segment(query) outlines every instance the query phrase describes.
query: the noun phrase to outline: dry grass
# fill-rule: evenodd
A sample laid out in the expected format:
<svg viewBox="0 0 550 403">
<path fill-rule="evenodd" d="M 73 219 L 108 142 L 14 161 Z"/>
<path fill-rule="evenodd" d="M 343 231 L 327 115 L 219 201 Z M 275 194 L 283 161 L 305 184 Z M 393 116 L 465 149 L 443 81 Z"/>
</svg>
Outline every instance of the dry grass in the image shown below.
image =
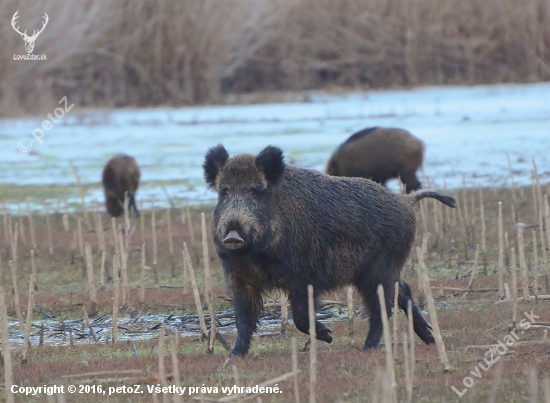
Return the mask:
<svg viewBox="0 0 550 403">
<path fill-rule="evenodd" d="M 334 1 L 330 0 L 281 0 L 266 2 L 251 2 L 247 0 L 185 0 L 174 2 L 162 0 L 85 0 L 68 4 L 60 0 L 14 0 L 0 3 L 2 46 L 0 50 L 0 116 L 6 116 L 34 112 L 50 112 L 57 101 L 64 96 L 77 106 L 113 107 L 159 105 L 182 105 L 236 101 L 240 98 L 225 96 L 253 92 L 301 90 L 340 86 L 346 88 L 374 88 L 431 84 L 465 84 L 538 81 L 550 79 L 550 4 L 545 0 L 489 0 L 481 2 L 474 0 L 413 0 L 402 2 L 383 0 Z M 48 61 L 13 61 L 13 54 L 25 54 L 24 43 L 8 22 L 17 9 L 22 29 L 40 28 L 43 13 L 47 12 L 50 18 L 48 25 L 37 39 L 34 54 L 47 54 Z"/>
</svg>

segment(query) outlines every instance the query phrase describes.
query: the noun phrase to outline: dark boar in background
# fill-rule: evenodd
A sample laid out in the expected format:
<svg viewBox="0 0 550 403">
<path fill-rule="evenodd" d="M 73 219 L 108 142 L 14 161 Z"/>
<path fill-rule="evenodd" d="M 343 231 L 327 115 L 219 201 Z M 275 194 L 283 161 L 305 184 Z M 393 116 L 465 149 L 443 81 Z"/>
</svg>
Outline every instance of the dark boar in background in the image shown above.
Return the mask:
<svg viewBox="0 0 550 403">
<path fill-rule="evenodd" d="M 138 188 L 140 176 L 140 170 L 134 158 L 130 156 L 122 154 L 117 154 L 109 161 L 104 168 L 102 176 L 102 181 L 104 189 L 106 201 L 106 207 L 109 214 L 113 217 L 119 217 L 123 212 L 124 198 L 124 194 L 127 190 L 129 201 L 129 209 L 133 208 L 136 218 L 139 214 L 135 201 L 135 194 Z"/>
<path fill-rule="evenodd" d="M 358 177 L 367 178 L 384 185 L 388 180 L 400 177 L 408 193 L 420 189 L 421 184 L 416 175 L 416 171 L 421 167 L 425 151 L 425 144 L 405 130 L 397 128 L 386 128 L 372 127 L 358 132 L 349 137 L 334 153 L 328 163 L 326 173 L 333 176 Z"/>
<path fill-rule="evenodd" d="M 369 180 L 328 176 L 314 170 L 305 169 L 285 164 L 280 148 L 268 146 L 257 155 L 241 154 L 229 158 L 228 152 L 221 144 L 208 150 L 203 164 L 205 179 L 209 187 L 219 194 L 212 222 L 213 240 L 233 295 L 238 334 L 232 355 L 243 355 L 247 353 L 263 307 L 262 292 L 279 289 L 288 293 L 295 325 L 303 333 L 309 334 L 307 284 L 313 284 L 316 301 L 322 292 L 353 284 L 359 291 L 370 313 L 370 327 L 363 349 L 377 347 L 383 331 L 377 289 L 378 283 L 384 286 L 389 316 L 393 303 L 395 282 L 400 282 L 399 307 L 406 310 L 408 301 L 412 301 L 415 333 L 426 343 L 434 343 L 430 324 L 423 318 L 413 299 L 409 285 L 400 280 L 400 273 L 409 253 L 415 236 L 416 222 L 413 205 L 422 198 L 432 197 L 451 207 L 456 205 L 454 199 L 434 191 L 424 190 L 408 195 L 398 195 Z M 330 329 L 316 320 L 316 338 L 330 343 L 332 339 Z"/>
</svg>

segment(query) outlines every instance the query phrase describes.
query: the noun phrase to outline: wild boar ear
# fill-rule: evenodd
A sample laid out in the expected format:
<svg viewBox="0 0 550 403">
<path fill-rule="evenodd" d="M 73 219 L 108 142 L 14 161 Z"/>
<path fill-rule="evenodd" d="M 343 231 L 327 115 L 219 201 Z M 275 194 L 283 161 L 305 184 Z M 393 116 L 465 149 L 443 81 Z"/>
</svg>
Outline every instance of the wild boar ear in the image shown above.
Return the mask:
<svg viewBox="0 0 550 403">
<path fill-rule="evenodd" d="M 217 145 L 217 146 L 209 148 L 205 156 L 205 160 L 203 164 L 204 177 L 207 184 L 210 189 L 214 190 L 216 178 L 220 171 L 229 159 L 229 156 L 227 151 L 222 144 Z"/>
<path fill-rule="evenodd" d="M 268 146 L 260 152 L 256 158 L 256 164 L 264 173 L 267 179 L 271 184 L 276 185 L 282 177 L 285 169 L 285 165 L 283 155 L 283 151 L 279 148 L 272 146 Z"/>
</svg>

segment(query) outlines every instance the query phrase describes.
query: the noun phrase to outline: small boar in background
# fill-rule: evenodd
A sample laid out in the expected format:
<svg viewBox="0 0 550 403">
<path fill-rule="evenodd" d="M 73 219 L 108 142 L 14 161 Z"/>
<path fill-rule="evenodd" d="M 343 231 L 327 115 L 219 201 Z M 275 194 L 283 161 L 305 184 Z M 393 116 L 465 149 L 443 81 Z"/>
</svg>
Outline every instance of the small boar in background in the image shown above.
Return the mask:
<svg viewBox="0 0 550 403">
<path fill-rule="evenodd" d="M 421 183 L 416 175 L 416 171 L 422 166 L 425 150 L 425 144 L 407 131 L 399 128 L 388 128 L 372 127 L 355 133 L 339 146 L 330 159 L 327 166 L 326 173 L 332 176 L 359 177 L 368 178 L 385 186 L 387 181 L 399 177 L 404 185 L 407 193 L 420 189 Z"/>
<path fill-rule="evenodd" d="M 117 154 L 109 161 L 104 168 L 102 175 L 102 180 L 106 201 L 106 208 L 109 214 L 113 217 L 117 217 L 124 213 L 124 193 L 128 191 L 129 205 L 129 210 L 133 209 L 136 217 L 140 215 L 135 202 L 135 194 L 139 186 L 140 174 L 139 168 L 134 158 L 130 156 L 122 154 Z"/>
<path fill-rule="evenodd" d="M 307 285 L 313 284 L 316 304 L 321 293 L 351 284 L 359 291 L 370 314 L 370 328 L 362 349 L 378 347 L 383 329 L 377 289 L 378 284 L 383 284 L 389 316 L 393 302 L 395 281 L 400 283 L 398 300 L 400 308 L 406 311 L 408 302 L 412 301 L 414 330 L 425 343 L 434 343 L 431 326 L 422 316 L 413 299 L 409 285 L 400 280 L 400 272 L 410 252 L 416 231 L 416 219 L 413 207 L 418 201 L 426 197 L 434 198 L 451 207 L 457 206 L 453 198 L 431 190 L 423 190 L 407 195 L 395 194 L 377 183 L 363 178 L 348 178 L 328 176 L 317 171 L 285 164 L 281 149 L 269 145 L 257 155 L 239 154 L 230 158 L 225 148 L 219 145 L 208 150 L 203 166 L 205 179 L 210 189 L 218 192 L 218 201 L 213 215 L 212 226 L 213 241 L 232 292 L 238 335 L 231 355 L 246 355 L 263 308 L 262 293 L 278 288 L 288 293 L 294 323 L 301 332 L 309 334 Z M 330 329 L 316 320 L 316 338 L 330 343 L 332 338 Z"/>
</svg>

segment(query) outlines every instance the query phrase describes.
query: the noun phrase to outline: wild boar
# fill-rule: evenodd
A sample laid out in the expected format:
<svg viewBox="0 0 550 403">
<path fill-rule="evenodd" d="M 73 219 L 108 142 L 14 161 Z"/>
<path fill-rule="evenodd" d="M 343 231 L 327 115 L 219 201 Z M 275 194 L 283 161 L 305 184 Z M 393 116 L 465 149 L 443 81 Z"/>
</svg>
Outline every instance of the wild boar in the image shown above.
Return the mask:
<svg viewBox="0 0 550 403">
<path fill-rule="evenodd" d="M 339 146 L 330 159 L 327 165 L 326 174 L 334 176 L 357 177 L 368 178 L 385 186 L 388 180 L 400 177 L 407 193 L 420 189 L 421 183 L 415 173 L 422 165 L 425 152 L 425 144 L 407 131 L 399 128 L 388 128 L 372 127 L 355 133 Z"/>
<path fill-rule="evenodd" d="M 418 201 L 426 197 L 434 198 L 451 207 L 457 206 L 453 198 L 431 190 L 423 190 L 407 195 L 399 195 L 370 180 L 359 178 L 332 177 L 316 171 L 285 164 L 282 150 L 269 145 L 257 155 L 239 154 L 231 158 L 222 144 L 208 150 L 203 165 L 205 179 L 209 188 L 217 192 L 218 198 L 211 225 L 214 244 L 233 295 L 238 335 L 231 355 L 246 355 L 263 308 L 262 293 L 278 288 L 288 294 L 294 323 L 301 332 L 309 334 L 307 286 L 312 283 L 316 302 L 321 293 L 351 284 L 355 286 L 361 295 L 370 315 L 370 328 L 362 349 L 377 348 L 383 331 L 377 286 L 383 284 L 389 315 L 393 304 L 395 282 L 400 282 L 399 307 L 406 311 L 408 300 L 412 301 L 414 330 L 425 343 L 434 343 L 431 326 L 422 316 L 413 299 L 409 285 L 400 280 L 400 272 L 410 252 L 416 231 L 416 219 L 413 207 Z M 330 343 L 332 338 L 330 329 L 316 320 L 316 338 Z"/>
<path fill-rule="evenodd" d="M 102 180 L 106 201 L 106 208 L 109 214 L 113 217 L 117 217 L 124 213 L 124 194 L 127 190 L 129 201 L 129 210 L 133 209 L 137 218 L 139 214 L 135 201 L 135 195 L 139 185 L 140 175 L 140 170 L 134 158 L 130 156 L 122 154 L 117 154 L 109 161 L 104 168 L 102 175 Z"/>
</svg>

